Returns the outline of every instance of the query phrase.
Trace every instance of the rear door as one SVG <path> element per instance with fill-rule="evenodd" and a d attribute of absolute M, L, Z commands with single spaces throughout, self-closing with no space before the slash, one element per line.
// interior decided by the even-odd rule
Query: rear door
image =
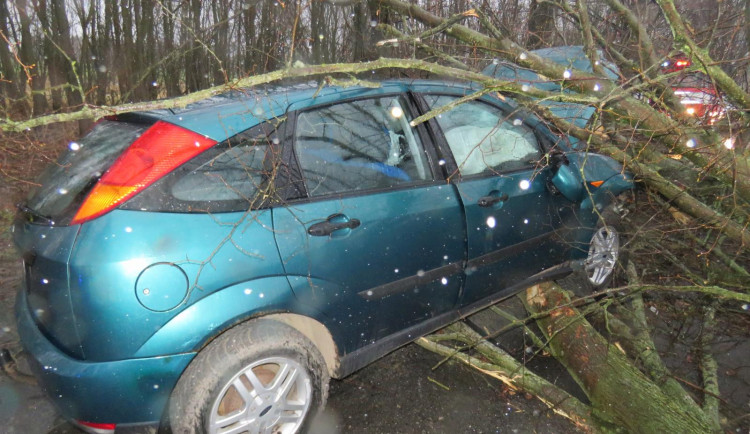
<path fill-rule="evenodd" d="M 465 258 L 464 226 L 459 199 L 451 187 L 435 178 L 436 159 L 426 150 L 419 129 L 410 126 L 413 110 L 406 96 L 394 95 L 361 99 L 317 107 L 289 115 L 295 125 L 293 135 L 288 140 L 294 148 L 290 157 L 292 165 L 300 169 L 305 197 L 274 210 L 274 229 L 283 264 L 297 297 L 330 318 L 330 323 L 344 331 L 347 352 L 453 308 L 462 283 L 461 266 Z"/>
<path fill-rule="evenodd" d="M 434 118 L 455 161 L 456 172 L 451 178 L 458 189 L 465 213 L 468 238 L 468 260 L 466 266 L 466 286 L 460 304 L 465 305 L 491 295 L 563 260 L 567 251 L 561 244 L 557 232 L 562 229 L 561 222 L 570 220 L 575 214 L 571 203 L 548 188 L 550 169 L 544 165 L 544 151 L 534 131 L 520 115 L 482 101 L 471 101 L 460 105 Z M 423 95 L 427 105 L 432 109 L 444 106 L 455 101 L 458 97 L 441 95 Z"/>

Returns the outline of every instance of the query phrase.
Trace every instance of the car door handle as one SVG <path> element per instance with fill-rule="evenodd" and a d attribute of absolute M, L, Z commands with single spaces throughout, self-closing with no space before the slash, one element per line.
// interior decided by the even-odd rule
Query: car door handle
<path fill-rule="evenodd" d="M 478 201 L 478 205 L 481 207 L 489 207 L 499 202 L 503 202 L 508 200 L 509 196 L 505 193 L 499 196 L 487 196 L 481 197 Z"/>
<path fill-rule="evenodd" d="M 345 221 L 336 222 L 330 221 L 335 219 L 345 217 L 341 214 L 336 214 L 329 217 L 326 221 L 314 224 L 308 228 L 308 234 L 312 236 L 327 236 L 338 230 L 345 229 L 353 229 L 359 227 L 361 223 L 359 219 L 352 219 Z"/>

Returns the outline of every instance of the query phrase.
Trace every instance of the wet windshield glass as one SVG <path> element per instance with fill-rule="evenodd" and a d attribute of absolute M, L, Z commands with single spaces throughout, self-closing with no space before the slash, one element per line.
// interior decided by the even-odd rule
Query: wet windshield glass
<path fill-rule="evenodd" d="M 148 128 L 148 124 L 139 124 L 111 121 L 102 121 L 95 126 L 90 133 L 79 140 L 69 143 L 67 152 L 62 155 L 57 162 L 46 169 L 38 180 L 39 186 L 30 193 L 27 205 L 28 209 L 42 217 L 53 219 L 60 219 L 75 211 L 75 205 L 81 202 L 88 191 L 121 153 L 130 144 L 144 131 Z"/>

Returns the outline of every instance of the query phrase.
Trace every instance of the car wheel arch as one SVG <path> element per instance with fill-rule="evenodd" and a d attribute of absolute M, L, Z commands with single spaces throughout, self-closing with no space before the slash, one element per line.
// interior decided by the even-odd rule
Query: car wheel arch
<path fill-rule="evenodd" d="M 337 370 L 339 354 L 335 339 L 329 330 L 317 317 L 316 313 L 295 302 L 293 292 L 284 288 L 289 285 L 284 277 L 276 276 L 234 285 L 208 295 L 182 310 L 161 326 L 132 356 L 136 358 L 151 357 L 191 352 L 198 352 L 232 327 L 259 318 L 277 319 L 296 329 L 317 346 L 325 357 L 325 362 L 329 371 Z M 264 300 L 263 304 L 242 303 L 252 295 Z"/>
<path fill-rule="evenodd" d="M 339 376 L 335 374 L 339 371 L 340 360 L 338 348 L 330 332 L 327 327 L 318 321 L 310 317 L 294 313 L 275 313 L 259 317 L 262 318 L 272 319 L 283 323 L 295 329 L 301 333 L 315 345 L 322 355 L 328 371 L 329 375 L 334 378 Z"/>
<path fill-rule="evenodd" d="M 286 324 L 302 334 L 313 344 L 314 344 L 323 357 L 329 375 L 333 378 L 340 378 L 339 372 L 340 360 L 338 348 L 328 328 L 320 322 L 315 319 L 305 315 L 291 312 L 257 313 L 241 318 L 236 318 L 224 325 L 221 329 L 207 337 L 194 351 L 199 352 L 220 336 L 225 332 L 233 328 L 242 324 L 265 319 L 274 320 Z"/>

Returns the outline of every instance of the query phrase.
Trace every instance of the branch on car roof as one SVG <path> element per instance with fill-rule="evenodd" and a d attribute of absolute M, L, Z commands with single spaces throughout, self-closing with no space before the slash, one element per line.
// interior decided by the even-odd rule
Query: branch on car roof
<path fill-rule="evenodd" d="M 0 131 L 21 131 L 43 125 L 87 119 L 97 119 L 105 116 L 137 111 L 181 108 L 198 101 L 233 90 L 239 90 L 282 80 L 343 73 L 353 74 L 388 68 L 420 70 L 434 74 L 459 80 L 474 81 L 484 86 L 499 90 L 541 98 L 552 98 L 556 100 L 583 103 L 593 103 L 593 98 L 574 94 L 568 95 L 547 92 L 533 88 L 526 89 L 516 82 L 500 80 L 475 72 L 445 66 L 420 60 L 382 58 L 377 60 L 368 62 L 294 66 L 264 74 L 245 77 L 223 85 L 216 86 L 176 98 L 109 106 L 85 106 L 79 111 L 42 116 L 23 121 L 13 121 L 9 119 L 0 120 Z"/>

